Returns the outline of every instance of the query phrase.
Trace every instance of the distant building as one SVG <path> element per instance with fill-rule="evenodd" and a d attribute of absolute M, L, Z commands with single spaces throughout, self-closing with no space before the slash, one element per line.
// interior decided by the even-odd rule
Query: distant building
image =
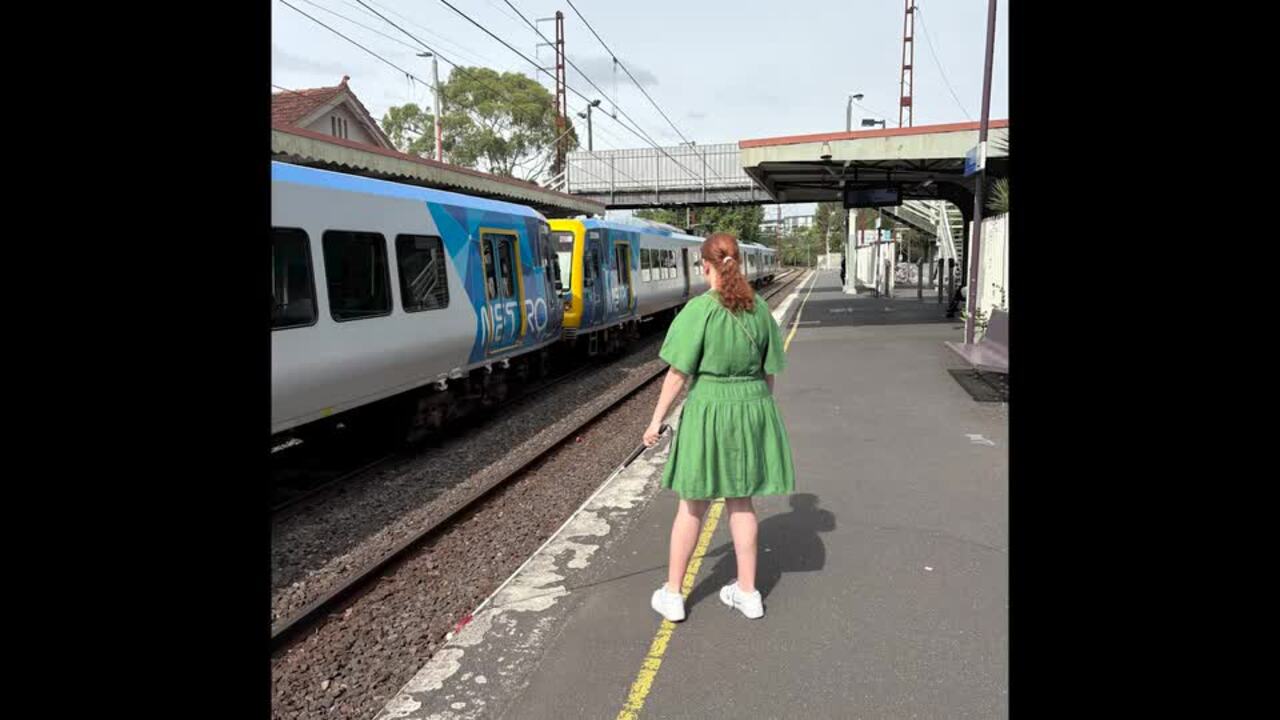
<path fill-rule="evenodd" d="M 812 226 L 815 220 L 815 215 L 794 215 L 781 217 L 781 224 L 777 217 L 770 217 L 766 214 L 759 227 L 762 235 L 775 238 L 779 233 L 779 226 L 783 235 L 788 235 Z"/>
<path fill-rule="evenodd" d="M 344 76 L 338 86 L 274 92 L 272 96 L 272 126 L 299 128 L 370 146 L 391 150 L 395 149 L 390 140 L 367 110 L 348 86 L 349 76 Z"/>

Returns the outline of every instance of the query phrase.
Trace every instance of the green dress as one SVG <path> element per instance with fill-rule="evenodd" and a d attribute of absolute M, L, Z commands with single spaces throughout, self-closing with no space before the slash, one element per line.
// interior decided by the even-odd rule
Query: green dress
<path fill-rule="evenodd" d="M 662 486 L 676 491 L 684 500 L 791 494 L 794 490 L 794 472 L 788 436 L 764 375 L 779 373 L 785 367 L 784 346 L 779 329 L 765 301 L 757 296 L 752 311 L 733 314 L 721 304 L 714 290 L 692 299 L 671 323 L 659 356 L 677 370 L 689 376 L 691 383 L 662 479 Z"/>

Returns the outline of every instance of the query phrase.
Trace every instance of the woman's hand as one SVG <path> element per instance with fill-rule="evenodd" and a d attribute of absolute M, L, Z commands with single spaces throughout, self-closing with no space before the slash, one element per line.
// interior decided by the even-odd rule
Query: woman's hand
<path fill-rule="evenodd" d="M 646 447 L 653 447 L 658 441 L 661 430 L 661 424 L 654 420 L 645 431 L 643 437 L 643 442 Z"/>

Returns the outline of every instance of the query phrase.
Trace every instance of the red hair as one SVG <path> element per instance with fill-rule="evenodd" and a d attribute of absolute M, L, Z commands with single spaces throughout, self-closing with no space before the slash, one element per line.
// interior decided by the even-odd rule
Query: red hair
<path fill-rule="evenodd" d="M 721 232 L 711 234 L 705 239 L 701 247 L 702 261 L 713 266 L 720 275 L 719 300 L 730 311 L 747 310 L 754 307 L 755 293 L 742 272 L 738 241 L 733 235 Z"/>

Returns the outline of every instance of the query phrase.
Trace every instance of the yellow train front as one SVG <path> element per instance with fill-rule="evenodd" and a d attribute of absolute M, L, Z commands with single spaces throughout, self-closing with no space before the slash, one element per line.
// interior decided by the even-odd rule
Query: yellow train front
<path fill-rule="evenodd" d="M 642 320 L 664 313 L 674 313 L 690 299 L 708 288 L 699 260 L 702 238 L 685 234 L 670 226 L 641 220 L 624 221 L 581 218 L 549 220 L 550 231 L 558 257 L 564 307 L 563 333 L 566 340 L 585 344 L 588 354 L 610 351 L 637 334 Z"/>

